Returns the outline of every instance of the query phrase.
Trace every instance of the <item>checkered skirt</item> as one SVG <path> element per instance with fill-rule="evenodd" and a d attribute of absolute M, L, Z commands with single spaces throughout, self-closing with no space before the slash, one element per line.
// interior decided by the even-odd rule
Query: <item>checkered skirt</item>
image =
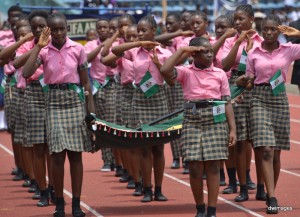
<path fill-rule="evenodd" d="M 110 84 L 101 89 L 95 94 L 94 98 L 96 114 L 100 119 L 113 123 L 116 123 L 116 98 L 117 84 L 114 82 Z"/>
<path fill-rule="evenodd" d="M 34 144 L 42 144 L 47 143 L 46 131 L 45 116 L 45 95 L 39 82 L 40 81 L 33 81 L 28 85 L 27 85 L 25 93 L 25 102 L 26 118 L 25 127 L 26 137 L 26 141 L 27 145 Z"/>
<path fill-rule="evenodd" d="M 15 107 L 15 117 L 14 136 L 14 143 L 17 144 L 22 144 L 24 148 L 25 147 L 33 147 L 33 145 L 32 144 L 28 145 L 25 144 L 25 129 L 26 115 L 26 111 L 24 108 L 25 100 L 24 95 L 24 90 L 19 88 L 16 88 L 15 97 L 14 95 Z"/>
<path fill-rule="evenodd" d="M 91 150 L 90 138 L 89 138 L 87 129 L 84 125 L 84 118 L 86 113 L 84 103 L 80 101 L 78 94 L 73 90 L 68 90 L 50 89 L 46 96 L 46 115 L 47 137 L 49 149 L 50 153 L 56 153 L 61 152 L 66 149 L 67 150 L 79 152 L 87 151 Z"/>
<path fill-rule="evenodd" d="M 6 122 L 7 122 L 9 130 L 13 131 L 14 129 L 14 106 L 12 106 L 13 100 L 14 93 L 16 90 L 17 89 L 13 86 L 14 87 L 10 87 L 10 81 L 12 77 L 13 76 L 8 76 L 6 80 L 6 83 L 4 97 L 4 106 Z"/>
<path fill-rule="evenodd" d="M 149 98 L 147 98 L 140 88 L 138 88 L 134 91 L 133 96 L 132 109 L 133 115 L 133 128 L 137 128 L 138 127 L 142 124 L 146 124 L 150 122 L 167 114 L 168 114 L 168 109 L 166 95 L 163 86 L 160 86 L 160 91 L 155 94 Z"/>
<path fill-rule="evenodd" d="M 132 128 L 132 106 L 133 94 L 135 90 L 132 84 L 122 85 L 122 105 L 121 103 L 122 111 L 121 110 L 122 125 L 123 125 L 130 128 L 131 126 Z"/>
<path fill-rule="evenodd" d="M 288 98 L 287 97 L 286 92 L 281 93 L 277 96 L 274 96 L 270 86 L 255 86 L 253 91 L 253 95 L 250 104 L 251 133 L 252 134 L 254 147 L 267 146 L 272 146 L 279 150 L 290 150 L 290 118 Z"/>
<path fill-rule="evenodd" d="M 212 105 L 205 108 L 201 108 L 196 110 L 196 114 L 194 115 L 191 109 L 184 109 L 184 117 L 182 133 L 183 153 L 185 157 L 185 161 L 203 161 L 214 160 L 227 159 L 228 155 L 228 145 L 229 139 L 227 122 L 218 123 L 214 123 L 214 120 L 212 110 Z"/>

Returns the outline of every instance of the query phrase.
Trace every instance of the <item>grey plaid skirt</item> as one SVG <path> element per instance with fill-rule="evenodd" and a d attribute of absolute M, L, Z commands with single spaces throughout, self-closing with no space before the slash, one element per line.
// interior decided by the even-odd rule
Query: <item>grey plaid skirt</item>
<path fill-rule="evenodd" d="M 146 124 L 150 122 L 167 114 L 168 114 L 168 109 L 166 95 L 163 86 L 160 86 L 160 91 L 155 94 L 149 98 L 147 98 L 140 88 L 138 88 L 134 91 L 133 96 L 132 108 L 133 122 L 133 128 L 137 128 L 138 127 L 142 124 Z"/>
<path fill-rule="evenodd" d="M 112 123 L 116 123 L 116 97 L 117 83 L 113 82 L 98 91 L 94 96 L 95 108 L 97 117 L 101 119 Z"/>
<path fill-rule="evenodd" d="M 125 84 L 127 85 L 123 85 L 121 89 L 122 91 L 122 98 L 121 109 L 122 107 L 121 113 L 122 125 L 123 125 L 130 128 L 132 127 L 132 106 L 133 94 L 135 90 L 132 84 Z"/>
<path fill-rule="evenodd" d="M 46 132 L 45 115 L 45 95 L 39 82 L 40 81 L 31 81 L 29 85 L 27 85 L 25 93 L 25 102 L 26 118 L 25 127 L 26 137 L 26 141 L 27 145 L 40 144 L 48 143 L 47 142 Z"/>
<path fill-rule="evenodd" d="M 250 104 L 251 133 L 252 134 L 254 147 L 267 146 L 273 146 L 277 150 L 290 150 L 290 119 L 289 106 L 288 99 L 285 92 L 280 93 L 278 96 L 274 96 L 270 86 L 254 86 L 252 98 Z"/>
<path fill-rule="evenodd" d="M 13 101 L 14 93 L 16 90 L 15 86 L 10 87 L 10 83 L 12 76 L 8 76 L 6 80 L 6 83 L 4 97 L 4 106 L 6 122 L 7 122 L 9 130 L 13 131 L 14 129 L 14 106 L 12 106 Z"/>
<path fill-rule="evenodd" d="M 16 88 L 14 99 L 15 103 L 14 107 L 15 113 L 15 117 L 14 138 L 14 143 L 17 144 L 22 144 L 22 146 L 27 147 L 33 147 L 33 145 L 32 144 L 27 146 L 25 143 L 25 129 L 26 115 L 25 111 L 27 111 L 24 109 L 25 101 L 24 94 L 25 90 L 18 88 Z"/>
<path fill-rule="evenodd" d="M 196 110 L 196 114 L 194 115 L 191 109 L 184 109 L 184 117 L 182 133 L 183 153 L 186 161 L 198 161 L 219 160 L 228 158 L 228 145 L 229 139 L 227 122 L 215 123 L 214 124 L 214 120 L 212 110 L 212 106 L 208 106 L 207 108 L 201 108 Z"/>
<path fill-rule="evenodd" d="M 178 109 L 179 109 L 183 108 L 184 104 L 183 91 L 180 83 L 176 82 L 174 86 L 164 85 L 167 98 L 168 102 L 168 107 L 170 112 L 172 112 Z"/>
<path fill-rule="evenodd" d="M 90 140 L 87 129 L 84 124 L 84 118 L 86 113 L 84 103 L 80 101 L 78 94 L 73 90 L 68 90 L 50 89 L 46 96 L 46 115 L 47 137 L 49 149 L 50 153 L 56 153 L 66 150 L 78 152 L 89 151 L 91 150 L 91 145 Z"/>

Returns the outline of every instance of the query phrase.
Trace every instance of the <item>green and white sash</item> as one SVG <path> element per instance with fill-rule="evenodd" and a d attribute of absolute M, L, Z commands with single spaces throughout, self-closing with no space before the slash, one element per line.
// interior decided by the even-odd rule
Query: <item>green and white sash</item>
<path fill-rule="evenodd" d="M 246 72 L 246 66 L 247 54 L 244 48 L 243 47 L 242 53 L 238 67 L 238 71 L 241 71 Z"/>
<path fill-rule="evenodd" d="M 11 79 L 10 84 L 11 87 L 16 85 L 17 83 L 17 73 L 14 73 L 14 74 Z"/>
<path fill-rule="evenodd" d="M 5 74 L 3 78 L 3 80 L 2 78 L 0 89 L 0 93 L 4 94 L 5 93 L 5 89 L 7 76 Z"/>
<path fill-rule="evenodd" d="M 45 84 L 44 79 L 44 74 L 43 74 L 39 77 L 39 81 L 42 87 L 44 93 L 48 92 L 49 90 L 49 85 Z"/>
<path fill-rule="evenodd" d="M 160 89 L 155 80 L 152 76 L 150 72 L 148 70 L 145 75 L 142 79 L 140 83 L 140 87 L 143 92 L 147 98 L 151 97 L 152 96 L 158 92 L 159 92 Z"/>
<path fill-rule="evenodd" d="M 226 121 L 225 107 L 226 101 L 215 101 L 213 104 L 213 111 L 214 123 L 217 123 Z"/>
<path fill-rule="evenodd" d="M 94 96 L 96 94 L 101 87 L 100 83 L 96 80 L 93 80 L 92 93 Z"/>
<path fill-rule="evenodd" d="M 84 102 L 85 100 L 84 90 L 83 88 L 78 86 L 75 84 L 69 84 L 69 89 L 76 91 L 78 95 L 80 100 L 82 101 L 80 102 Z"/>
<path fill-rule="evenodd" d="M 110 77 L 106 76 L 105 80 L 101 87 L 102 88 L 103 88 L 108 85 L 109 85 L 110 81 Z"/>
<path fill-rule="evenodd" d="M 280 93 L 285 91 L 284 79 L 282 75 L 281 70 L 278 70 L 275 74 L 271 79 L 270 82 L 272 89 L 273 95 L 276 96 L 280 94 Z"/>

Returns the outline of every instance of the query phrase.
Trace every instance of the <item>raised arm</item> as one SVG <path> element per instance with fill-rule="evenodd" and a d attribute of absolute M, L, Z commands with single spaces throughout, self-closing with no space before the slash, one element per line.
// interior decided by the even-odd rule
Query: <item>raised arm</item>
<path fill-rule="evenodd" d="M 171 33 L 165 33 L 161 35 L 155 37 L 155 39 L 156 41 L 161 43 L 164 44 L 168 42 L 168 41 L 173 39 L 179 36 L 193 36 L 194 34 L 194 32 L 189 30 L 190 31 L 182 31 L 180 28 L 178 31 Z"/>
<path fill-rule="evenodd" d="M 7 47 L 3 49 L 0 53 L 0 59 L 9 59 L 13 57 L 15 53 L 15 52 L 20 46 L 28 41 L 31 41 L 34 37 L 32 33 L 29 33 L 24 36 L 26 37 L 24 37 L 15 43 L 10 46 Z"/>
<path fill-rule="evenodd" d="M 119 36 L 119 31 L 117 30 L 113 35 L 111 38 L 106 39 L 105 44 L 101 52 L 101 56 L 105 57 L 106 56 L 109 54 L 110 47 L 111 47 L 114 41 L 116 41 L 116 40 Z"/>
<path fill-rule="evenodd" d="M 120 45 L 116 46 L 112 48 L 112 53 L 116 55 L 117 56 L 123 56 L 123 53 L 126 51 L 136 47 L 144 47 L 146 49 L 151 49 L 155 47 L 156 46 L 161 45 L 157 42 L 149 41 L 136 41 L 138 42 L 134 42 L 124 43 Z"/>
<path fill-rule="evenodd" d="M 290 26 L 288 26 L 280 25 L 279 27 L 278 25 L 278 30 L 279 28 L 280 32 L 287 36 L 291 37 L 295 37 L 300 38 L 300 31 L 297 29 Z"/>
<path fill-rule="evenodd" d="M 39 66 L 40 65 L 36 63 L 37 59 L 38 56 L 42 48 L 46 46 L 50 41 L 50 34 L 51 32 L 49 27 L 46 27 L 43 31 L 40 37 L 38 42 L 34 48 L 33 48 L 31 53 L 23 68 L 23 77 L 27 78 L 31 77 Z"/>
<path fill-rule="evenodd" d="M 163 65 L 161 66 L 160 71 L 166 82 L 171 86 L 173 86 L 175 83 L 177 74 L 174 72 L 174 68 L 178 61 L 181 57 L 183 55 L 189 56 L 195 52 L 198 52 L 202 50 L 203 48 L 201 47 L 187 46 L 179 49 L 169 58 L 165 61 Z"/>
<path fill-rule="evenodd" d="M 114 54 L 110 54 L 104 57 L 102 56 L 100 60 L 101 62 L 102 63 L 107 66 L 113 66 L 114 64 L 120 57 L 119 57 Z"/>
<path fill-rule="evenodd" d="M 227 29 L 225 33 L 214 43 L 212 47 L 213 47 L 213 51 L 215 55 L 217 54 L 219 50 L 222 46 L 227 38 L 232 37 L 236 32 L 236 30 L 232 28 L 228 28 L 230 29 Z"/>
<path fill-rule="evenodd" d="M 224 71 L 229 71 L 232 67 L 234 65 L 235 61 L 239 48 L 239 47 L 243 41 L 247 38 L 247 35 L 251 35 L 251 34 L 255 33 L 255 31 L 251 29 L 252 30 L 242 31 L 242 32 L 232 48 L 228 54 L 227 57 L 224 58 L 222 62 L 222 66 Z"/>

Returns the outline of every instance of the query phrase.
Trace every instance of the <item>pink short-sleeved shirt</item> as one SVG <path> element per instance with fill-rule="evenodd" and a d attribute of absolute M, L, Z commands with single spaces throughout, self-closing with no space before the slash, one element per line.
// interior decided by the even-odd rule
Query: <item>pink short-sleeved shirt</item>
<path fill-rule="evenodd" d="M 238 40 L 239 36 L 237 33 L 234 37 L 227 38 L 224 43 L 223 48 L 223 55 L 222 59 L 226 58 L 232 48 L 236 42 Z M 233 69 L 237 70 L 238 68 L 238 67 L 242 53 L 243 48 L 246 48 L 247 44 L 247 40 L 244 40 L 240 45 L 236 56 L 234 65 L 233 66 L 229 71 L 233 70 Z M 263 40 L 262 36 L 261 38 L 256 32 L 255 34 L 253 34 L 251 38 L 253 39 L 253 47 L 252 49 L 260 45 L 260 44 Z"/>
<path fill-rule="evenodd" d="M 34 39 L 31 41 L 27 42 L 20 46 L 16 53 L 16 59 L 19 55 L 20 56 L 28 52 L 32 49 L 34 48 L 35 44 L 35 39 Z M 43 72 L 43 66 L 40 66 L 36 71 L 31 77 L 27 79 L 27 81 L 38 80 L 38 79 Z"/>
<path fill-rule="evenodd" d="M 101 56 L 101 49 L 100 51 L 97 55 L 94 60 L 91 61 L 90 76 L 93 77 L 91 78 L 96 80 L 100 83 L 104 83 L 106 75 L 106 72 L 108 69 L 109 68 L 100 62 Z M 84 46 L 86 54 L 90 53 L 92 51 L 98 47 L 102 42 L 101 43 L 100 39 L 95 39 L 95 40 L 87 42 L 85 46 Z"/>
<path fill-rule="evenodd" d="M 79 73 L 79 69 L 83 69 L 83 68 L 87 69 L 87 57 L 85 53 L 84 47 L 80 44 L 71 40 L 68 38 L 66 38 L 66 42 L 60 50 L 54 47 L 51 42 L 49 44 L 44 50 L 40 52 L 38 59 L 40 59 L 44 67 L 44 82 L 47 84 L 75 83 L 78 84 L 80 83 Z"/>
<path fill-rule="evenodd" d="M 284 44 L 280 44 L 278 48 L 271 53 L 263 49 L 261 45 L 255 48 L 249 52 L 247 60 L 247 66 L 246 73 L 247 75 L 252 74 L 256 76 L 254 84 L 269 83 L 270 80 L 279 69 L 281 69 L 282 74 L 285 81 L 286 81 L 286 76 L 288 72 L 289 67 L 292 62 L 297 59 L 300 59 L 300 44 L 295 44 L 288 43 Z"/>
<path fill-rule="evenodd" d="M 128 60 L 132 61 L 135 81 L 136 84 L 139 84 L 142 79 L 145 75 L 146 72 L 149 71 L 154 79 L 158 85 L 163 85 L 164 81 L 164 80 L 159 70 L 155 64 L 152 60 L 151 57 L 153 57 L 153 50 L 149 51 L 141 47 L 137 47 L 139 48 L 134 48 L 124 52 L 124 58 L 128 59 Z M 156 49 L 157 55 L 160 62 L 162 65 L 166 60 L 166 59 L 170 57 L 172 54 L 170 51 L 159 46 L 157 46 Z"/>
<path fill-rule="evenodd" d="M 130 83 L 132 83 L 134 79 L 133 65 L 132 61 L 129 60 L 124 58 L 120 58 L 117 63 L 119 67 L 120 71 L 121 79 L 121 84 L 124 85 Z"/>
<path fill-rule="evenodd" d="M 15 39 L 12 31 L 10 30 L 3 30 L 1 31 L 0 32 L 0 46 L 7 47 L 9 43 L 15 43 Z"/>
<path fill-rule="evenodd" d="M 191 65 L 183 66 L 179 66 L 175 67 L 177 71 L 178 75 L 177 76 L 177 80 L 181 83 L 184 95 L 184 100 L 190 100 L 215 99 L 221 99 L 222 96 L 230 96 L 230 91 L 227 76 L 223 70 L 212 66 L 203 70 L 198 68 L 192 63 Z"/>

